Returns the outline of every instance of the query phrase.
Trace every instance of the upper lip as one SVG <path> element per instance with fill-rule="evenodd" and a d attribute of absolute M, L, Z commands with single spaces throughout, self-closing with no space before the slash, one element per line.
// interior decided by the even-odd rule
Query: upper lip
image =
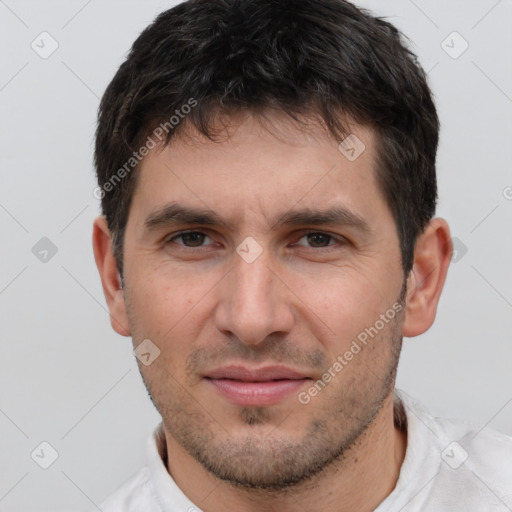
<path fill-rule="evenodd" d="M 256 369 L 250 369 L 243 366 L 224 366 L 209 372 L 205 375 L 206 378 L 219 379 L 229 379 L 250 382 L 261 382 L 284 379 L 295 380 L 307 378 L 307 376 L 300 372 L 284 366 L 268 366 Z"/>

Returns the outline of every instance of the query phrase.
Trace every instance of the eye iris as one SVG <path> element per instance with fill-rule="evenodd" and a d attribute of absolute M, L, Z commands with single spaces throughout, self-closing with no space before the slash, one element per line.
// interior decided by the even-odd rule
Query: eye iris
<path fill-rule="evenodd" d="M 182 239 L 185 244 L 185 245 L 189 245 L 193 247 L 197 247 L 201 245 L 204 240 L 204 234 L 198 232 L 194 232 L 192 233 L 185 233 L 181 235 Z"/>
<path fill-rule="evenodd" d="M 317 243 L 319 243 L 321 247 L 328 245 L 328 244 L 330 237 L 331 236 L 320 233 L 316 233 L 307 235 L 308 236 L 308 240 L 313 246 L 318 247 Z M 322 243 L 322 239 L 323 239 L 323 241 L 328 243 L 324 244 Z"/>

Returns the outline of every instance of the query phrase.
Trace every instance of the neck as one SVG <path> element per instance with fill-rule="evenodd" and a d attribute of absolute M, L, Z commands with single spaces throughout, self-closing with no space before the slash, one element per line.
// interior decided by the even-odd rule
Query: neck
<path fill-rule="evenodd" d="M 299 503 L 299 509 L 315 512 L 371 512 L 392 492 L 396 485 L 407 446 L 407 437 L 401 404 L 394 405 L 392 392 L 373 422 L 341 459 L 334 462 L 313 478 L 305 483 L 275 493 L 241 490 L 218 479 L 208 472 L 179 445 L 168 432 L 165 432 L 167 452 L 172 454 L 167 461 L 167 468 L 176 483 L 189 499 L 205 512 L 220 512 L 226 510 L 236 510 L 242 512 L 272 511 L 287 512 L 296 511 Z"/>

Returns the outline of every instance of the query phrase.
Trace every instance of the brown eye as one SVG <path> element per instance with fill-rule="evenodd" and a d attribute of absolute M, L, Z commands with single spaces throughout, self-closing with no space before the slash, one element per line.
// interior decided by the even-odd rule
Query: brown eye
<path fill-rule="evenodd" d="M 320 254 L 326 253 L 330 251 L 336 251 L 342 249 L 350 243 L 346 238 L 340 235 L 337 236 L 322 232 L 302 232 L 302 234 L 298 240 L 292 245 L 303 250 Z"/>
<path fill-rule="evenodd" d="M 333 236 L 326 233 L 320 232 L 311 232 L 307 233 L 304 233 L 299 240 L 300 241 L 306 239 L 307 243 L 297 243 L 296 245 L 308 248 L 316 248 L 320 249 L 334 246 L 336 241 L 339 243 L 343 240 L 336 240 Z"/>
<path fill-rule="evenodd" d="M 208 238 L 206 234 L 201 232 L 195 231 L 191 231 L 189 232 L 184 232 L 177 235 L 169 239 L 169 242 L 173 242 L 180 239 L 184 243 L 178 243 L 178 245 L 182 245 L 186 247 L 193 248 L 202 246 L 205 238 Z"/>
<path fill-rule="evenodd" d="M 308 237 L 307 238 L 310 244 L 314 247 L 324 247 L 328 246 L 330 241 L 332 240 L 332 236 L 322 233 L 311 233 L 304 236 Z"/>

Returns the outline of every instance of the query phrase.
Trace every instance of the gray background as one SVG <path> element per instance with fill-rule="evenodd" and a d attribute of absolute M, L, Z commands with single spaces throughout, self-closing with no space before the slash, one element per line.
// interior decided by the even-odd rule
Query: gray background
<path fill-rule="evenodd" d="M 0 74 L 1 163 L 0 228 L 3 237 L 0 272 L 0 511 L 85 511 L 93 508 L 144 463 L 145 440 L 159 418 L 147 396 L 132 354 L 131 341 L 112 332 L 91 249 L 91 224 L 100 207 L 93 194 L 92 144 L 98 100 L 137 35 L 159 12 L 174 4 L 162 1 L 0 0 L 0 41 L 3 53 Z M 511 0 L 435 1 L 418 0 L 366 1 L 356 2 L 391 20 L 408 35 L 428 75 L 437 101 L 442 127 L 438 165 L 440 196 L 438 214 L 448 219 L 459 249 L 458 257 L 451 268 L 434 327 L 420 337 L 405 340 L 397 385 L 422 401 L 436 415 L 468 419 L 480 426 L 487 425 L 512 435 L 512 309 L 512 172 L 512 61 Z M 51 444 L 60 456 L 45 471 L 30 456 L 43 440 Z M 48 249 L 48 241 L 38 242 L 46 236 L 58 250 L 56 254 L 40 252 Z M 45 59 L 35 52 L 49 51 L 56 40 L 58 49 Z M 456 59 L 464 43 L 453 31 L 457 31 L 470 47 Z M 39 35 L 46 30 L 52 37 Z"/>

